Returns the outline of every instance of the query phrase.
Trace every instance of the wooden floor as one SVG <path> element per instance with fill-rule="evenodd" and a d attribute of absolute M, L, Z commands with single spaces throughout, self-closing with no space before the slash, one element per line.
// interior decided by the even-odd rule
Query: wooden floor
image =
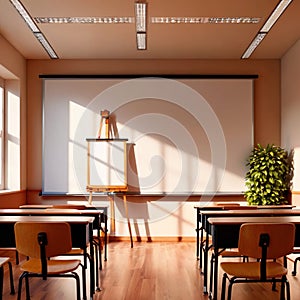
<path fill-rule="evenodd" d="M 149 243 L 143 242 L 134 244 L 134 248 L 130 249 L 130 244 L 126 242 L 117 242 L 108 244 L 108 261 L 104 263 L 103 269 L 101 272 L 101 281 L 102 291 L 98 292 L 94 295 L 93 300 L 200 300 L 209 298 L 202 293 L 203 276 L 199 273 L 198 262 L 195 256 L 195 243 L 189 242 L 155 242 Z M 55 279 L 51 278 L 46 281 L 42 281 L 39 279 L 31 279 L 30 283 L 32 300 L 71 300 L 75 299 L 75 294 L 74 281 L 71 279 Z M 270 284 L 236 284 L 233 289 L 233 300 L 266 300 L 279 299 L 279 293 L 272 291 Z M 300 299 L 300 263 L 299 266 L 299 274 L 295 277 L 288 275 L 291 286 L 291 299 L 296 300 Z M 10 295 L 8 275 L 8 268 L 5 267 L 5 272 L 3 298 L 4 300 L 17 299 L 17 295 Z M 18 284 L 18 277 L 20 273 L 19 267 L 15 265 L 14 257 L 14 253 L 1 251 L 0 256 L 5 256 L 9 255 L 13 260 L 15 283 L 16 291 Z M 21 299 L 25 299 L 24 291 Z M 291 261 L 288 266 L 291 267 Z"/>

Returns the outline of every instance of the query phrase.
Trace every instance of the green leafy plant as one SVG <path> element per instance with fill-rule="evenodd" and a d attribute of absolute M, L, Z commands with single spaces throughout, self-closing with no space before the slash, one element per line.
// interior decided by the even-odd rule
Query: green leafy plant
<path fill-rule="evenodd" d="M 249 170 L 246 175 L 246 187 L 249 189 L 244 192 L 244 195 L 249 205 L 279 205 L 288 203 L 288 196 L 290 193 L 292 183 L 293 171 L 293 163 L 292 154 L 280 147 L 268 144 L 265 148 L 259 144 L 252 150 L 247 162 L 247 166 L 249 166 Z"/>

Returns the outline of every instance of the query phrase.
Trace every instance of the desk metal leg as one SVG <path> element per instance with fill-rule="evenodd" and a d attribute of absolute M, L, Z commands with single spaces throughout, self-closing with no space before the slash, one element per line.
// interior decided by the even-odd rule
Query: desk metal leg
<path fill-rule="evenodd" d="M 207 230 L 206 233 L 206 237 L 204 251 L 204 263 L 203 272 L 204 276 L 203 281 L 203 290 L 204 294 L 206 294 L 208 293 L 207 289 L 208 283 L 207 277 L 208 273 L 208 260 L 209 242 L 209 238 Z"/>
<path fill-rule="evenodd" d="M 104 222 L 105 226 L 104 237 L 104 260 L 107 261 L 107 232 L 108 230 L 107 225 L 107 221 L 108 217 L 107 216 L 107 211 L 104 215 Z"/>
<path fill-rule="evenodd" d="M 3 288 L 3 280 L 4 274 L 3 265 L 1 265 L 0 268 L 0 300 L 2 300 Z"/>
<path fill-rule="evenodd" d="M 197 259 L 199 258 L 199 254 L 201 250 L 199 251 L 200 244 L 199 243 L 199 227 L 200 219 L 199 214 L 199 210 L 197 207 L 196 212 L 197 212 L 196 221 L 196 255 Z M 200 267 L 201 269 L 201 266 Z"/>
<path fill-rule="evenodd" d="M 95 286 L 96 288 L 95 279 L 95 271 L 98 272 L 98 270 L 95 270 L 95 259 L 94 255 L 93 238 L 93 226 L 94 225 L 90 224 L 89 229 L 90 245 L 89 250 L 90 248 L 90 299 L 93 299 L 93 296 L 95 292 Z M 99 281 L 99 288 L 101 291 L 100 284 L 100 278 Z"/>
<path fill-rule="evenodd" d="M 201 227 L 200 229 L 199 229 L 201 233 L 200 236 L 200 245 L 198 247 L 200 248 L 200 252 L 199 253 L 200 257 L 199 266 L 201 270 L 202 268 L 203 262 L 202 251 L 203 253 L 203 248 L 205 244 L 204 240 L 203 239 L 203 234 L 204 230 L 202 226 Z"/>

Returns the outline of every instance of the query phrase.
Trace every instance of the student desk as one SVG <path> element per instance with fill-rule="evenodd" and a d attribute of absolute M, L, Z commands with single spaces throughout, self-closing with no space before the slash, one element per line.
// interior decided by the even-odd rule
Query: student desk
<path fill-rule="evenodd" d="M 201 241 L 202 243 L 203 239 L 203 235 L 202 218 L 201 212 L 204 211 L 210 211 L 215 210 L 219 211 L 226 210 L 242 210 L 247 209 L 245 210 L 256 209 L 290 209 L 296 207 L 292 205 L 279 205 L 273 206 L 275 205 L 258 206 L 240 205 L 236 203 L 227 202 L 225 203 L 210 204 L 202 205 L 193 206 L 196 211 L 196 257 L 199 258 L 200 252 L 200 245 L 199 243 L 201 237 Z M 202 258 L 200 255 L 200 267 L 202 267 Z"/>
<path fill-rule="evenodd" d="M 25 215 L 17 215 L 8 214 L 4 215 L 0 215 L 0 232 L 6 233 L 0 235 L 0 248 L 14 248 L 15 246 L 14 226 L 16 222 L 65 222 L 69 223 L 71 228 L 72 242 L 73 247 L 80 248 L 86 250 L 86 245 L 92 242 L 93 234 L 93 226 L 94 218 L 90 216 L 47 216 L 37 215 L 33 216 Z M 94 264 L 94 254 L 93 247 L 90 247 L 91 266 L 90 267 L 90 298 L 92 299 L 95 289 Z"/>
<path fill-rule="evenodd" d="M 238 247 L 238 242 L 240 226 L 244 223 L 294 223 L 296 227 L 295 242 L 295 247 L 300 247 L 300 215 L 286 215 L 284 216 L 270 216 L 266 217 L 264 216 L 248 217 L 222 217 L 210 218 L 208 219 L 209 227 L 209 232 L 211 232 L 212 238 L 212 244 L 214 248 L 215 259 L 214 268 L 213 288 L 212 293 L 212 298 L 216 300 L 218 291 L 218 254 L 220 249 L 227 248 L 234 248 Z"/>
<path fill-rule="evenodd" d="M 203 269 L 204 279 L 203 277 L 204 294 L 208 293 L 207 289 L 208 277 L 208 250 L 214 245 L 209 245 L 209 235 L 211 235 L 211 230 L 209 224 L 208 219 L 212 217 L 217 217 L 221 218 L 228 217 L 234 218 L 239 217 L 258 216 L 263 217 L 273 216 L 300 215 L 300 209 L 288 209 L 280 207 L 274 208 L 270 208 L 266 207 L 258 209 L 257 207 L 253 207 L 246 209 L 249 207 L 245 206 L 243 208 L 241 207 L 230 210 L 221 209 L 217 210 L 201 210 L 199 213 L 202 225 L 201 230 L 201 245 L 203 245 Z M 203 243 L 203 231 L 205 231 L 206 237 Z M 202 252 L 201 254 L 200 254 L 202 259 Z M 202 265 L 199 266 L 202 268 Z"/>
<path fill-rule="evenodd" d="M 208 224 L 208 218 L 213 217 L 218 217 L 259 216 L 271 216 L 300 215 L 300 209 L 296 209 L 291 205 L 265 206 L 241 206 L 227 205 L 227 204 L 223 206 L 219 205 L 215 205 L 202 207 L 199 206 L 195 207 L 197 210 L 197 241 L 196 239 L 197 247 L 197 252 L 200 256 L 200 261 L 199 265 L 202 270 L 202 255 L 203 257 L 203 290 L 204 294 L 207 294 L 208 272 L 208 252 L 212 245 L 209 245 L 209 238 L 210 232 Z M 206 235 L 205 240 L 203 236 L 205 230 Z M 200 240 L 199 239 L 199 230 L 201 235 Z"/>

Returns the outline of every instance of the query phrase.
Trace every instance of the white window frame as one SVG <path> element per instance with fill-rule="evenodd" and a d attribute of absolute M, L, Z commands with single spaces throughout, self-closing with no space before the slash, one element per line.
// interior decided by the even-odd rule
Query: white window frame
<path fill-rule="evenodd" d="M 4 79 L 0 77 L 0 114 L 1 112 L 0 121 L 0 158 L 1 162 L 0 167 L 0 190 L 4 190 L 6 181 L 5 178 L 5 168 L 6 164 L 5 163 L 5 130 L 5 83 Z"/>

